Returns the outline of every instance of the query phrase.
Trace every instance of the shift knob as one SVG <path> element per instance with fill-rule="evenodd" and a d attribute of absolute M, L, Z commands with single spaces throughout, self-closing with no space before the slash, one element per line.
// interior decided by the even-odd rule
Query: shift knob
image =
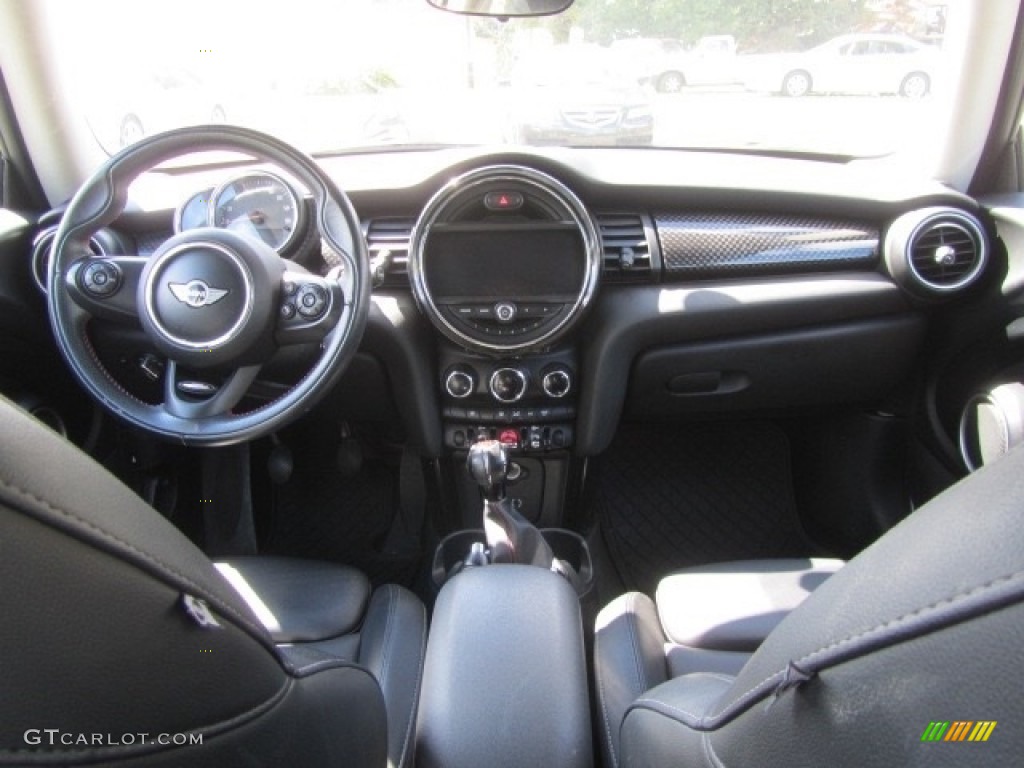
<path fill-rule="evenodd" d="M 467 469 L 484 494 L 485 499 L 492 501 L 497 501 L 505 497 L 505 482 L 509 465 L 507 449 L 503 444 L 496 440 L 483 440 L 475 443 L 470 447 L 467 459 Z"/>

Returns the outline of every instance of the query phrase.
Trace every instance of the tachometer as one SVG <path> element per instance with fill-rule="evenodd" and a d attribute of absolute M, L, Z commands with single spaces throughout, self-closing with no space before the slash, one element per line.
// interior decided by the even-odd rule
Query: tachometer
<path fill-rule="evenodd" d="M 214 189 L 208 188 L 191 196 L 175 211 L 173 225 L 176 233 L 205 226 L 208 226 L 210 202 Z"/>
<path fill-rule="evenodd" d="M 259 239 L 279 252 L 284 251 L 293 241 L 300 230 L 303 209 L 296 194 L 288 184 L 278 176 L 265 172 L 245 174 L 226 182 L 214 190 L 210 203 L 209 220 L 212 226 L 236 231 Z"/>

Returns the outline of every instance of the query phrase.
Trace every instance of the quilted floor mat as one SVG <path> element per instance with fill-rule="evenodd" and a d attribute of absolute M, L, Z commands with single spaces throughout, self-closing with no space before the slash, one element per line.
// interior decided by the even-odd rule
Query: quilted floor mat
<path fill-rule="evenodd" d="M 788 438 L 780 428 L 767 422 L 726 422 L 671 425 L 624 425 L 612 445 L 591 467 L 592 497 L 611 557 L 627 588 L 652 593 L 661 577 L 681 567 L 726 560 L 808 555 L 816 550 L 801 531 L 794 502 Z"/>

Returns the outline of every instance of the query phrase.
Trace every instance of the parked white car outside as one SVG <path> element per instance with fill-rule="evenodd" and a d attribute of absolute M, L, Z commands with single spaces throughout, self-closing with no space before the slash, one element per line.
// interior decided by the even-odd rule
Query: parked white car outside
<path fill-rule="evenodd" d="M 798 97 L 813 93 L 873 94 L 898 94 L 910 98 L 920 98 L 928 94 L 931 87 L 936 49 L 905 36 L 888 34 L 849 34 L 838 37 L 802 53 L 763 54 L 740 57 L 744 84 L 748 90 L 762 91 Z"/>

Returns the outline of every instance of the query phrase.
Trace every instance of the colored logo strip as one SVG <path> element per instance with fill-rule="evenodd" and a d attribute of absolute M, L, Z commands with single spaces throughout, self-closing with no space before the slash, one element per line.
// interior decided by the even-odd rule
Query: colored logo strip
<path fill-rule="evenodd" d="M 998 721 L 979 721 L 967 740 L 972 741 L 983 742 L 988 740 Z"/>
<path fill-rule="evenodd" d="M 965 741 L 978 742 L 988 741 L 998 721 L 931 721 L 921 735 L 920 741 L 925 742 L 961 742 Z"/>

